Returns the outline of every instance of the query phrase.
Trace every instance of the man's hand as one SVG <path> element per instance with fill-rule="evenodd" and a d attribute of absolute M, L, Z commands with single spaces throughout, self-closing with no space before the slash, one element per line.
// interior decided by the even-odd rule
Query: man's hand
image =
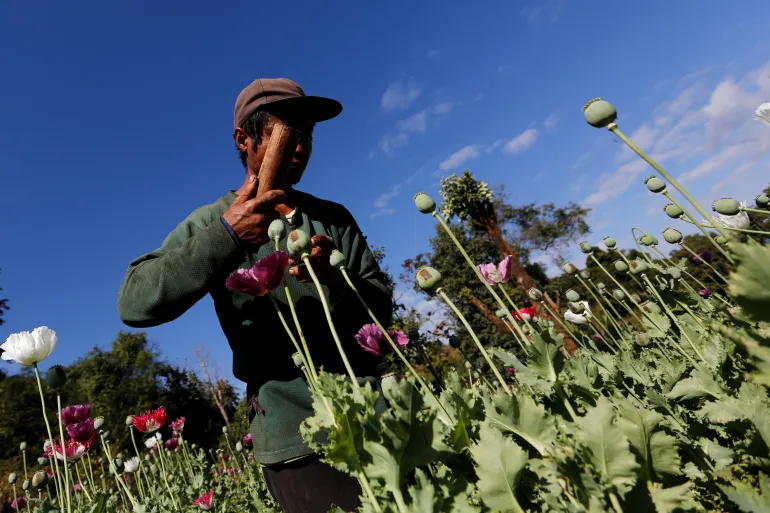
<path fill-rule="evenodd" d="M 314 235 L 311 239 L 313 247 L 308 257 L 314 271 L 320 282 L 332 288 L 342 285 L 343 277 L 339 270 L 331 266 L 330 261 L 330 256 L 335 247 L 333 240 L 329 237 L 325 235 Z M 291 259 L 288 263 L 292 266 L 288 272 L 301 283 L 307 283 L 312 281 L 308 270 L 305 266 L 299 267 L 299 264 L 304 263 L 300 260 Z"/>
<path fill-rule="evenodd" d="M 268 228 L 271 222 L 280 216 L 275 209 L 276 205 L 285 203 L 287 198 L 285 192 L 276 190 L 269 191 L 257 198 L 256 195 L 258 184 L 256 176 L 250 174 L 239 191 L 237 197 L 223 215 L 224 218 L 243 244 L 249 248 L 257 248 L 269 241 Z"/>

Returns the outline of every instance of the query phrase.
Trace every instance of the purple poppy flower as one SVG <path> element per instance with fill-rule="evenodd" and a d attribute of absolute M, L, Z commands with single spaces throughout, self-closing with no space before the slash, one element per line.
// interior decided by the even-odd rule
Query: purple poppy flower
<path fill-rule="evenodd" d="M 88 418 L 83 421 L 66 425 L 67 433 L 72 440 L 83 443 L 89 442 L 97 435 L 94 426 L 94 419 Z"/>
<path fill-rule="evenodd" d="M 88 418 L 90 410 L 90 403 L 85 405 L 73 405 L 63 408 L 61 412 L 61 420 L 63 425 L 76 424 L 84 421 Z"/>

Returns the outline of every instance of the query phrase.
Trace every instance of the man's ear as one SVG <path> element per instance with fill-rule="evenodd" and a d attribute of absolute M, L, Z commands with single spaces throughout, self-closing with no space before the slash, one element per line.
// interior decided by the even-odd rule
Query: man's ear
<path fill-rule="evenodd" d="M 242 152 L 250 152 L 252 145 L 252 141 L 251 139 L 242 128 L 239 127 L 234 130 L 233 137 L 235 141 L 237 148 Z"/>

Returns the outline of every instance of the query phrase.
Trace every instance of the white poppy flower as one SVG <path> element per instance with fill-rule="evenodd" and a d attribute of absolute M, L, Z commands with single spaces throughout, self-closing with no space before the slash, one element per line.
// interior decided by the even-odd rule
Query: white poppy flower
<path fill-rule="evenodd" d="M 144 442 L 145 446 L 149 449 L 151 449 L 157 445 L 157 439 L 154 437 L 150 437 L 152 438 L 149 438 Z"/>
<path fill-rule="evenodd" d="M 134 472 L 138 469 L 139 465 L 139 458 L 137 457 L 133 457 L 124 462 L 124 471 L 130 473 Z"/>
<path fill-rule="evenodd" d="M 584 324 L 592 317 L 590 310 L 589 305 L 587 301 L 581 301 L 577 303 L 582 303 L 586 309 L 580 314 L 575 313 L 568 309 L 565 311 L 564 318 L 565 320 L 577 325 Z"/>
<path fill-rule="evenodd" d="M 47 327 L 43 326 L 37 328 L 30 333 L 25 331 L 20 333 L 13 334 L 8 337 L 5 343 L 0 346 L 3 351 L 2 355 L 2 359 L 15 361 L 20 364 L 26 366 L 31 366 L 42 361 L 51 354 L 55 347 L 58 340 L 55 332 Z"/>
<path fill-rule="evenodd" d="M 770 103 L 764 103 L 757 107 L 753 116 L 752 115 L 752 119 L 758 120 L 770 125 Z"/>
<path fill-rule="evenodd" d="M 725 228 L 732 229 L 748 229 L 750 225 L 750 219 L 748 215 L 745 211 L 741 211 L 737 214 L 733 215 L 723 215 L 718 213 L 714 213 L 713 217 L 717 224 Z M 708 227 L 713 227 L 709 222 L 704 221 L 703 226 Z M 745 207 L 747 202 L 743 201 L 740 206 Z"/>

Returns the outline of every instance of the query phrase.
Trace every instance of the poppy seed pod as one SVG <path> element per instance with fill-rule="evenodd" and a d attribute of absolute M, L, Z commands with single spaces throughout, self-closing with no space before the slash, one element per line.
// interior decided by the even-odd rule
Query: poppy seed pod
<path fill-rule="evenodd" d="M 612 123 L 617 119 L 617 112 L 614 106 L 608 102 L 597 97 L 587 102 L 583 109 L 584 115 L 587 122 L 592 126 L 598 128 L 602 128 L 606 127 Z"/>
<path fill-rule="evenodd" d="M 531 300 L 537 301 L 542 300 L 543 296 L 542 292 L 538 289 L 533 287 L 533 288 L 528 289 L 527 294 Z"/>
<path fill-rule="evenodd" d="M 603 241 L 605 245 L 608 249 L 612 249 L 616 246 L 616 242 L 613 238 L 608 236 L 603 239 Z"/>
<path fill-rule="evenodd" d="M 47 472 L 43 471 L 38 471 L 33 475 L 32 482 L 32 486 L 35 488 L 40 488 L 46 485 L 48 481 L 48 476 Z"/>
<path fill-rule="evenodd" d="M 649 342 L 649 340 L 646 334 L 642 333 L 637 333 L 635 336 L 635 343 L 640 346 L 646 346 Z"/>
<path fill-rule="evenodd" d="M 635 260 L 630 261 L 629 267 L 632 274 L 637 274 L 646 272 L 649 268 L 649 265 L 645 261 L 637 259 L 633 259 Z"/>
<path fill-rule="evenodd" d="M 449 338 L 449 342 L 450 346 L 456 349 L 458 349 L 462 346 L 462 342 L 460 338 L 459 337 L 455 335 L 451 335 Z"/>
<path fill-rule="evenodd" d="M 643 310 L 647 311 L 649 313 L 660 314 L 662 311 L 661 307 L 657 304 L 651 301 L 646 301 L 646 302 L 640 305 L 641 306 Z"/>
<path fill-rule="evenodd" d="M 330 265 L 335 268 L 340 268 L 344 266 L 345 260 L 343 253 L 336 249 L 334 249 L 330 256 Z"/>
<path fill-rule="evenodd" d="M 593 249 L 591 245 L 588 242 L 584 241 L 580 243 L 580 247 L 581 251 L 585 254 L 589 254 L 592 253 Z"/>
<path fill-rule="evenodd" d="M 682 209 L 678 206 L 672 203 L 664 206 L 664 212 L 671 218 L 675 219 L 679 219 L 684 213 Z"/>
<path fill-rule="evenodd" d="M 37 460 L 38 464 L 42 466 L 43 465 L 47 465 L 45 464 L 49 463 L 49 459 L 45 457 L 39 457 Z"/>
<path fill-rule="evenodd" d="M 595 287 L 601 291 L 602 291 L 606 289 L 606 285 L 602 282 L 597 282 L 595 285 L 597 286 Z"/>
<path fill-rule="evenodd" d="M 725 244 L 728 242 L 726 237 L 720 235 L 716 237 L 715 240 L 718 244 Z"/>
<path fill-rule="evenodd" d="M 296 367 L 301 368 L 304 366 L 304 361 L 301 354 L 299 352 L 295 352 L 292 356 L 293 362 Z"/>
<path fill-rule="evenodd" d="M 639 238 L 640 245 L 641 244 L 645 246 L 651 246 L 655 243 L 655 239 L 651 236 L 647 234 L 644 235 Z"/>
<path fill-rule="evenodd" d="M 723 215 L 736 215 L 741 211 L 740 204 L 737 200 L 730 198 L 723 198 L 716 201 L 712 204 L 712 209 L 717 212 Z"/>
<path fill-rule="evenodd" d="M 94 429 L 99 429 L 103 426 L 104 422 L 104 417 L 100 416 L 94 419 Z"/>
<path fill-rule="evenodd" d="M 576 314 L 580 314 L 584 312 L 585 310 L 585 306 L 581 301 L 580 303 L 576 302 L 568 302 L 568 307 L 570 311 Z"/>
<path fill-rule="evenodd" d="M 222 432 L 223 434 L 227 434 L 228 430 L 227 426 L 223 426 L 222 428 Z"/>
<path fill-rule="evenodd" d="M 619 301 L 625 299 L 625 294 L 622 290 L 618 289 L 614 289 L 612 293 L 613 297 Z"/>
<path fill-rule="evenodd" d="M 127 416 L 125 422 L 126 426 L 130 426 L 129 427 L 133 425 L 133 416 Z"/>
<path fill-rule="evenodd" d="M 629 267 L 627 263 L 623 260 L 618 260 L 614 262 L 614 266 L 617 271 L 622 272 L 628 271 Z"/>
<path fill-rule="evenodd" d="M 681 278 L 682 274 L 681 270 L 677 267 L 673 266 L 667 268 L 665 272 L 671 276 L 672 278 L 677 279 Z"/>
<path fill-rule="evenodd" d="M 48 385 L 55 389 L 60 389 L 65 386 L 67 379 L 66 373 L 64 369 L 61 365 L 54 365 L 47 371 L 46 376 L 46 381 Z"/>
<path fill-rule="evenodd" d="M 585 280 L 589 280 L 591 277 L 591 275 L 589 271 L 587 270 L 583 270 L 579 272 L 579 276 L 583 279 Z"/>
<path fill-rule="evenodd" d="M 305 254 L 309 255 L 312 250 L 312 242 L 310 236 L 302 230 L 294 230 L 288 235 L 287 246 L 288 252 L 292 258 L 296 259 L 300 258 Z"/>
<path fill-rule="evenodd" d="M 416 274 L 417 285 L 423 290 L 427 292 L 433 292 L 440 288 L 442 277 L 441 273 L 437 270 L 431 267 L 426 266 L 419 269 Z"/>
<path fill-rule="evenodd" d="M 663 192 L 666 188 L 665 182 L 656 176 L 651 176 L 644 181 L 647 186 L 648 190 L 654 193 L 659 193 Z"/>
<path fill-rule="evenodd" d="M 563 265 L 563 269 L 567 274 L 572 275 L 576 274 L 578 272 L 578 268 L 573 264 L 569 262 L 568 262 Z"/>
<path fill-rule="evenodd" d="M 27 446 L 26 442 L 21 442 L 19 448 L 20 452 L 22 452 L 26 451 L 27 447 Z"/>
<path fill-rule="evenodd" d="M 471 363 L 467 361 L 466 360 L 465 365 L 466 369 L 471 370 L 473 369 L 473 367 Z"/>
<path fill-rule="evenodd" d="M 241 442 L 239 440 L 235 445 L 235 450 L 238 452 L 242 452 L 243 448 L 243 446 Z"/>
<path fill-rule="evenodd" d="M 110 431 L 108 430 L 106 430 L 101 433 L 102 435 L 105 439 L 109 437 Z M 159 432 L 158 435 L 160 435 Z"/>
<path fill-rule="evenodd" d="M 285 225 L 282 219 L 276 219 L 272 221 L 268 228 L 268 236 L 274 241 L 280 240 L 284 233 L 285 229 Z"/>
<path fill-rule="evenodd" d="M 507 311 L 504 309 L 498 309 L 495 313 L 496 316 L 501 319 L 506 317 L 507 315 Z"/>
<path fill-rule="evenodd" d="M 637 294 L 633 293 L 635 294 L 631 294 L 630 297 L 633 303 L 637 304 L 641 303 L 641 297 Z"/>
<path fill-rule="evenodd" d="M 10 473 L 8 479 L 9 483 L 14 485 L 17 480 L 17 474 L 15 473 Z"/>
<path fill-rule="evenodd" d="M 436 208 L 436 204 L 434 200 L 429 196 L 423 192 L 418 192 L 413 198 L 414 203 L 417 208 L 421 213 L 430 214 L 434 212 Z"/>
<path fill-rule="evenodd" d="M 579 293 L 572 289 L 568 289 L 565 293 L 565 297 L 570 301 L 575 302 L 575 301 L 579 301 L 580 297 Z"/>
<path fill-rule="evenodd" d="M 755 197 L 755 205 L 759 208 L 767 208 L 770 203 L 770 198 L 766 195 L 762 194 Z"/>
<path fill-rule="evenodd" d="M 664 239 L 669 243 L 674 244 L 678 244 L 683 238 L 682 233 L 675 229 L 669 227 L 665 229 L 662 233 Z"/>
<path fill-rule="evenodd" d="M 31 484 L 31 482 L 29 479 L 25 479 L 22 484 L 22 488 L 25 492 L 26 491 L 30 488 Z"/>

